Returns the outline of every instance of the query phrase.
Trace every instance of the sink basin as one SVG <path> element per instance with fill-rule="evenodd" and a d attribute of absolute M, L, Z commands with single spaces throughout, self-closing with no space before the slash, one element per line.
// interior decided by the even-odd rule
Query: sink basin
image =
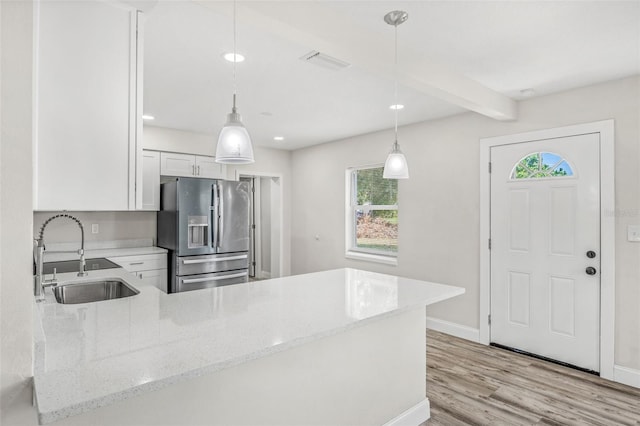
<path fill-rule="evenodd" d="M 54 287 L 53 292 L 58 303 L 65 304 L 72 304 L 85 303 L 115 299 L 133 296 L 140 292 L 121 280 L 115 278 L 101 280 L 68 284 Z"/>

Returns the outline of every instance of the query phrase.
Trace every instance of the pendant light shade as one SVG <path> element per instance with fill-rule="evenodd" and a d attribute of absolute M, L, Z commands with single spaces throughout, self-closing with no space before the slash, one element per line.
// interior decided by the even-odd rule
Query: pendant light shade
<path fill-rule="evenodd" d="M 247 130 L 242 123 L 240 115 L 235 106 L 235 94 L 232 111 L 228 116 L 226 123 L 219 133 L 216 151 L 216 162 L 227 164 L 247 164 L 255 162 L 254 157 L 251 139 Z"/>
<path fill-rule="evenodd" d="M 384 167 L 383 178 L 390 179 L 408 179 L 409 177 L 407 162 L 396 140 L 391 151 L 388 155 Z"/>
<path fill-rule="evenodd" d="M 383 178 L 390 179 L 408 179 L 409 175 L 407 162 L 405 156 L 400 149 L 397 141 L 398 117 L 398 111 L 397 88 L 398 79 L 397 74 L 397 51 L 397 26 L 408 20 L 408 13 L 404 11 L 392 11 L 385 15 L 384 19 L 386 23 L 395 27 L 395 55 L 394 59 L 395 69 L 395 104 L 396 108 L 393 108 L 395 112 L 395 140 L 393 144 L 392 149 L 388 155 L 385 164 L 383 172 Z"/>
<path fill-rule="evenodd" d="M 215 160 L 217 163 L 230 164 L 244 164 L 255 163 L 251 139 L 249 134 L 242 122 L 241 117 L 236 108 L 236 60 L 233 63 L 233 76 L 234 88 L 232 112 L 228 114 L 227 121 L 219 134 L 217 143 Z M 233 32 L 234 42 L 233 57 L 236 58 L 236 3 L 234 0 L 233 7 Z"/>

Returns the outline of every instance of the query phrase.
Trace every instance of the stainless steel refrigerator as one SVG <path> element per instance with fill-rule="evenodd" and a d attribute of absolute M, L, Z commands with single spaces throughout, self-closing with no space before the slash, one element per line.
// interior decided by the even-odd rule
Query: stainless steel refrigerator
<path fill-rule="evenodd" d="M 179 177 L 177 180 L 161 184 L 161 208 L 157 215 L 158 246 L 169 249 L 169 293 L 173 293 L 247 282 L 249 261 L 249 216 L 250 190 L 248 182 L 242 182 Z"/>

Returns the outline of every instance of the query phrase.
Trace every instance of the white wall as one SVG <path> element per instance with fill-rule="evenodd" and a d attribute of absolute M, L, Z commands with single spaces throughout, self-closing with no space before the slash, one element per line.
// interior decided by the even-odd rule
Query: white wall
<path fill-rule="evenodd" d="M 640 370 L 640 243 L 626 242 L 627 224 L 640 224 L 640 78 L 633 77 L 520 102 L 518 121 L 500 122 L 472 113 L 401 127 L 399 131 L 399 142 L 408 159 L 411 179 L 399 182 L 399 250 L 397 267 L 344 259 L 345 168 L 383 162 L 394 138 L 391 131 L 379 132 L 295 151 L 292 156 L 293 174 L 292 273 L 296 274 L 347 266 L 461 286 L 467 290 L 463 296 L 429 307 L 427 315 L 477 329 L 479 322 L 479 139 L 483 138 L 615 118 L 616 192 L 616 211 L 607 213 L 616 216 L 616 337 L 615 364 Z"/>
<path fill-rule="evenodd" d="M 278 175 L 282 177 L 281 182 L 283 186 L 283 267 L 282 276 L 289 275 L 291 270 L 291 229 L 290 225 L 291 221 L 291 153 L 288 151 L 272 149 L 254 146 L 254 155 L 256 162 L 248 165 L 227 166 L 227 177 L 235 180 L 236 172 L 248 175 L 256 174 L 267 175 Z M 159 127 L 145 126 L 143 134 L 143 149 L 178 152 L 214 156 L 215 152 L 216 136 Z"/>
<path fill-rule="evenodd" d="M 32 324 L 33 282 L 31 273 L 32 251 L 32 79 L 33 62 L 32 57 L 33 6 L 31 2 L 16 2 L 0 1 L 1 29 L 0 111 L 1 117 L 0 181 L 0 405 L 0 424 L 15 424 L 20 421 L 16 417 L 17 407 L 26 407 L 30 394 L 29 384 L 32 373 Z"/>

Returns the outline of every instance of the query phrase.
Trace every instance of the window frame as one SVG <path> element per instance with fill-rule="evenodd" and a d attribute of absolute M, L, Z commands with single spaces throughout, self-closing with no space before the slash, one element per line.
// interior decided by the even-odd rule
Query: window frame
<path fill-rule="evenodd" d="M 555 179 L 572 179 L 577 177 L 574 165 L 564 156 L 556 152 L 546 151 L 536 151 L 526 155 L 516 162 L 512 168 L 509 178 L 510 181 L 542 180 Z M 547 169 L 542 168 L 544 162 L 543 157 L 544 154 L 549 154 L 560 158 L 554 164 Z M 538 170 L 532 169 L 525 164 L 525 161 L 535 155 L 538 159 Z M 552 174 L 555 170 L 563 164 L 564 162 L 568 170 L 566 175 L 556 175 Z M 528 173 L 528 175 L 524 177 L 517 177 L 517 171 L 518 167 L 524 168 Z"/>
<path fill-rule="evenodd" d="M 362 210 L 372 211 L 379 210 L 394 210 L 399 212 L 397 200 L 395 205 L 361 205 L 357 204 L 356 178 L 356 172 L 360 170 L 379 168 L 383 168 L 385 164 L 374 164 L 372 165 L 348 167 L 345 172 L 345 258 L 386 264 L 396 266 L 397 262 L 398 251 L 390 251 L 378 249 L 373 249 L 357 247 L 357 235 L 356 210 Z"/>

